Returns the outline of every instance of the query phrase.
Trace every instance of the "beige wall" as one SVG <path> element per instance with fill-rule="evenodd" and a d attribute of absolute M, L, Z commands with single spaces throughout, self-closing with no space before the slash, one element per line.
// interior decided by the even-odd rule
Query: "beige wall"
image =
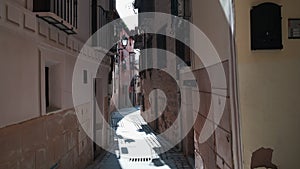
<path fill-rule="evenodd" d="M 287 38 L 287 18 L 300 18 L 300 12 L 299 8 L 300 4 L 300 0 L 290 0 L 272 1 L 282 5 L 282 12 L 283 46 L 283 50 L 255 51 L 250 51 L 250 12 L 251 6 L 256 5 L 264 1 L 250 0 L 236 0 L 236 6 L 235 10 L 236 14 L 236 38 L 238 63 L 240 106 L 241 114 L 244 161 L 244 168 L 250 168 L 251 156 L 253 152 L 261 147 L 271 148 L 274 150 L 273 155 L 273 163 L 280 168 L 288 169 L 297 168 L 298 164 L 298 158 L 300 154 L 299 114 L 300 107 L 298 94 L 300 93 L 300 79 L 299 75 L 300 71 L 300 59 L 299 54 L 300 40 L 292 40 Z"/>

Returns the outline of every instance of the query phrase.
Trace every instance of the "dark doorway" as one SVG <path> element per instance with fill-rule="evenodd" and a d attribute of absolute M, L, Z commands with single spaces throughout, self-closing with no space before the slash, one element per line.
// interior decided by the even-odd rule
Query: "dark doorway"
<path fill-rule="evenodd" d="M 47 109 L 50 105 L 49 100 L 49 67 L 45 67 L 45 93 L 46 107 Z"/>

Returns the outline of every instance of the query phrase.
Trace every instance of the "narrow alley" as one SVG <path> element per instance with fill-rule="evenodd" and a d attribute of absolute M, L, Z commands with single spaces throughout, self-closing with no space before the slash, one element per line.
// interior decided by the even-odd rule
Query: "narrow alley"
<path fill-rule="evenodd" d="M 297 169 L 300 155 L 300 86 L 300 0 L 0 0 L 0 169 L 253 169 L 264 168 L 281 169 Z"/>

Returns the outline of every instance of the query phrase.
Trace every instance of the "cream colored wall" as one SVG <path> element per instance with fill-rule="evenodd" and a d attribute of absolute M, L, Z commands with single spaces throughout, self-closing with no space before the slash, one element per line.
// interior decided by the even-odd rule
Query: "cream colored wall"
<path fill-rule="evenodd" d="M 244 168 L 250 168 L 251 156 L 253 152 L 261 147 L 271 148 L 274 149 L 273 156 L 273 162 L 278 168 L 289 169 L 297 168 L 298 164 L 298 158 L 300 155 L 300 136 L 299 132 L 300 126 L 300 105 L 299 100 L 300 88 L 300 54 L 299 50 L 300 46 L 300 40 L 291 40 L 287 38 L 287 18 L 300 18 L 300 0 L 290 0 L 272 1 L 282 5 L 282 24 L 283 42 L 284 50 L 254 51 L 250 51 L 250 12 L 251 6 L 259 4 L 264 1 L 250 0 L 235 0 L 236 23 L 236 41 L 238 64 L 240 105 L 241 115 L 244 162 Z"/>

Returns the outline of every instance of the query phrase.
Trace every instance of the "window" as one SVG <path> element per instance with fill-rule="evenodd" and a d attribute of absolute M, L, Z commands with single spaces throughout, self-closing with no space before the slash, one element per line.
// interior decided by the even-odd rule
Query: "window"
<path fill-rule="evenodd" d="M 157 48 L 160 49 L 162 49 L 160 50 L 158 50 L 157 55 L 157 64 L 158 68 L 165 68 L 167 65 L 166 47 L 166 37 L 165 35 L 157 34 Z M 161 50 L 163 50 L 162 52 Z"/>
<path fill-rule="evenodd" d="M 49 107 L 50 106 L 49 99 L 49 67 L 45 67 L 45 95 L 46 107 Z"/>
<path fill-rule="evenodd" d="M 57 63 L 46 62 L 44 69 L 45 76 L 44 80 L 45 88 L 45 103 L 46 113 L 49 113 L 61 109 L 61 88 L 62 84 L 61 75 L 61 64 Z"/>
<path fill-rule="evenodd" d="M 83 70 L 83 83 L 86 84 L 87 84 L 87 70 Z"/>
<path fill-rule="evenodd" d="M 189 48 L 185 46 L 185 44 L 178 40 L 176 40 L 176 54 L 181 60 L 185 62 L 186 65 L 189 66 L 191 65 L 190 58 L 190 54 L 188 52 Z"/>
<path fill-rule="evenodd" d="M 178 0 L 171 0 L 171 14 L 177 16 L 178 16 Z"/>
<path fill-rule="evenodd" d="M 146 56 L 147 59 L 146 68 L 152 68 L 153 66 L 153 59 L 152 50 L 151 48 L 153 47 L 152 42 L 152 38 L 150 38 L 147 42 L 147 46 L 146 44 L 148 51 L 147 49 Z"/>

